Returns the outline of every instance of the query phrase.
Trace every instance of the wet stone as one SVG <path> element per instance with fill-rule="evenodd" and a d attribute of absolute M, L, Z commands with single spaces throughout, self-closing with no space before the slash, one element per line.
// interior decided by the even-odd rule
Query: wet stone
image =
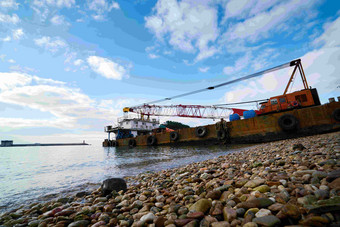
<path fill-rule="evenodd" d="M 117 191 L 117 192 L 122 190 L 125 191 L 127 190 L 127 186 L 125 180 L 121 178 L 112 178 L 104 180 L 101 186 L 101 190 L 103 195 L 105 196 L 109 194 L 113 191 Z"/>
<path fill-rule="evenodd" d="M 243 227 L 258 227 L 258 225 L 254 222 L 249 222 L 245 224 L 244 223 Z"/>
<path fill-rule="evenodd" d="M 204 217 L 204 213 L 202 212 L 191 212 L 186 215 L 187 218 L 196 219 L 200 219 Z"/>
<path fill-rule="evenodd" d="M 273 227 L 280 224 L 281 223 L 280 219 L 275 216 L 271 215 L 262 217 L 256 218 L 255 217 L 252 221 L 259 225 L 267 227 Z"/>
<path fill-rule="evenodd" d="M 80 221 L 76 221 L 69 224 L 68 227 L 86 227 L 91 223 L 87 220 L 78 220 Z"/>
<path fill-rule="evenodd" d="M 306 219 L 300 221 L 300 225 L 301 224 L 305 226 L 324 226 L 328 224 L 329 222 L 330 221 L 326 218 L 319 216 L 312 216 L 314 217 L 309 217 Z"/>
<path fill-rule="evenodd" d="M 205 213 L 206 212 L 211 208 L 212 204 L 212 202 L 210 200 L 206 199 L 200 199 L 189 208 L 190 211 L 194 211 L 201 212 Z"/>
<path fill-rule="evenodd" d="M 255 180 L 251 180 L 247 182 L 244 186 L 245 187 L 254 188 L 264 183 L 265 183 L 265 179 L 253 179 Z"/>
<path fill-rule="evenodd" d="M 230 222 L 234 220 L 235 218 L 236 220 L 237 215 L 236 210 L 233 210 L 235 209 L 225 207 L 223 210 L 223 213 L 224 221 L 226 221 Z"/>
<path fill-rule="evenodd" d="M 327 199 L 329 196 L 329 191 L 325 190 L 323 190 L 317 189 L 319 190 L 314 191 L 314 196 L 315 194 L 316 199 L 321 200 Z"/>
<path fill-rule="evenodd" d="M 340 178 L 340 169 L 336 170 L 335 170 L 328 173 L 326 179 L 328 182 L 331 182 L 337 178 Z"/>
<path fill-rule="evenodd" d="M 244 216 L 244 215 L 246 211 L 244 208 L 240 208 L 236 209 L 237 216 L 241 217 Z"/>
<path fill-rule="evenodd" d="M 193 220 L 191 219 L 176 219 L 175 222 L 176 226 L 184 226 Z"/>
<path fill-rule="evenodd" d="M 273 212 L 277 212 L 281 210 L 284 205 L 280 203 L 276 203 L 271 205 L 268 207 L 269 210 Z"/>
<path fill-rule="evenodd" d="M 211 227 L 230 227 L 230 226 L 229 222 L 225 221 L 220 221 L 222 222 L 215 222 L 211 223 Z"/>
<path fill-rule="evenodd" d="M 256 213 L 255 215 L 257 218 L 260 217 L 271 215 L 271 211 L 267 209 L 261 209 L 257 212 Z"/>
<path fill-rule="evenodd" d="M 274 202 L 272 200 L 265 198 L 257 198 L 244 202 L 240 203 L 236 206 L 239 208 L 243 208 L 247 209 L 256 207 L 259 208 L 265 208 L 273 204 Z"/>
<path fill-rule="evenodd" d="M 317 178 L 322 179 L 328 176 L 329 175 L 325 172 L 321 171 L 317 171 L 313 173 L 312 176 Z"/>
<path fill-rule="evenodd" d="M 340 190 L 340 178 L 338 178 L 334 180 L 330 183 L 329 184 L 328 186 L 332 189 Z"/>
<path fill-rule="evenodd" d="M 264 193 L 270 191 L 270 187 L 267 185 L 263 185 L 256 187 L 252 190 L 257 191 L 258 191 L 262 193 Z"/>
<path fill-rule="evenodd" d="M 207 198 L 211 198 L 212 200 L 216 200 L 220 199 L 220 197 L 222 193 L 221 191 L 217 190 L 213 190 L 209 192 L 208 193 L 206 197 Z"/>

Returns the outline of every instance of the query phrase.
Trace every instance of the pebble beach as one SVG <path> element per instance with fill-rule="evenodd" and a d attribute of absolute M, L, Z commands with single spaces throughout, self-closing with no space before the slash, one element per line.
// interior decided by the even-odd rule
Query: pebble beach
<path fill-rule="evenodd" d="M 56 198 L 46 203 L 33 203 L 0 215 L 0 226 L 28 226 L 32 227 L 59 226 L 136 226 L 159 227 L 164 226 L 171 227 L 182 226 L 191 227 L 200 226 L 205 227 L 244 226 L 248 227 L 265 226 L 340 226 L 340 132 L 332 133 L 259 144 L 253 147 L 205 161 L 194 163 L 178 168 L 149 173 L 143 173 L 136 176 L 126 177 L 127 189 L 108 193 L 104 193 L 101 187 L 93 191 L 81 191 L 72 197 Z"/>

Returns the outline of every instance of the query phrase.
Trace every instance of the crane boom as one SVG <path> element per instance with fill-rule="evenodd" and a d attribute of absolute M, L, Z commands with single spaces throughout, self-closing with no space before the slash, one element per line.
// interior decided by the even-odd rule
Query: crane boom
<path fill-rule="evenodd" d="M 149 118 L 151 116 L 176 116 L 180 117 L 203 118 L 213 119 L 224 118 L 228 118 L 231 113 L 238 113 L 241 117 L 246 110 L 233 108 L 221 107 L 221 105 L 210 106 L 194 105 L 153 105 L 156 103 L 174 99 L 177 98 L 202 92 L 204 91 L 211 90 L 234 83 L 250 79 L 271 72 L 288 67 L 295 66 L 292 75 L 284 93 L 286 93 L 294 77 L 295 73 L 298 69 L 301 75 L 304 85 L 305 89 L 308 89 L 308 85 L 301 63 L 301 59 L 297 59 L 290 62 L 285 63 L 278 66 L 274 67 L 255 73 L 219 84 L 202 89 L 158 100 L 132 107 L 125 107 L 123 110 L 124 113 L 131 112 L 139 114 L 142 119 L 145 115 Z M 255 112 L 259 113 L 258 111 Z"/>
<path fill-rule="evenodd" d="M 142 105 L 129 108 L 128 106 L 122 110 L 126 113 L 129 112 L 138 113 L 141 117 L 145 116 L 149 117 L 150 116 L 174 116 L 183 117 L 198 118 L 213 119 L 228 118 L 231 113 L 237 113 L 242 116 L 245 109 L 230 108 L 213 106 L 191 105 L 151 105 L 146 104 Z"/>

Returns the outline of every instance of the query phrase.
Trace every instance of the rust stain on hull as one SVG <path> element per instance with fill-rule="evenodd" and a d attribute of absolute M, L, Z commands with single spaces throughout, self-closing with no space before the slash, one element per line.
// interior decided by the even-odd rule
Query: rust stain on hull
<path fill-rule="evenodd" d="M 180 138 L 176 141 L 170 141 L 170 132 L 153 133 L 157 141 L 156 145 L 171 145 L 194 144 L 215 144 L 238 143 L 254 143 L 284 139 L 339 130 L 340 128 L 340 121 L 337 121 L 334 117 L 335 110 L 340 109 L 340 102 L 331 102 L 323 105 L 299 109 L 259 116 L 253 118 L 221 123 L 219 122 L 215 124 L 202 126 L 207 129 L 206 135 L 199 137 L 196 134 L 196 128 L 188 128 L 177 130 Z M 284 115 L 293 115 L 297 120 L 297 124 L 295 130 L 283 130 L 278 123 L 280 119 Z M 133 138 L 119 139 L 116 141 L 118 145 L 116 146 L 129 146 L 129 140 L 134 139 L 136 142 L 136 146 L 148 146 L 147 140 L 150 135 L 144 135 Z M 220 133 L 219 130 L 224 130 L 227 134 L 223 137 Z M 110 146 L 109 141 L 105 140 L 103 146 Z"/>

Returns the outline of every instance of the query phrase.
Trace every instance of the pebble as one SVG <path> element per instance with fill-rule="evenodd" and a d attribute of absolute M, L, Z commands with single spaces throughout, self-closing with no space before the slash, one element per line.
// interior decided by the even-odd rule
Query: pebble
<path fill-rule="evenodd" d="M 257 212 L 256 212 L 255 216 L 257 217 L 261 217 L 271 215 L 272 214 L 270 210 L 266 209 L 261 209 Z"/>
<path fill-rule="evenodd" d="M 291 224 L 309 226 L 338 226 L 340 218 L 340 173 L 339 168 L 340 148 L 339 144 L 340 132 L 260 144 L 239 152 L 232 153 L 209 160 L 190 164 L 174 169 L 163 170 L 159 172 L 145 173 L 126 178 L 127 188 L 123 185 L 121 192 L 116 190 L 103 192 L 101 188 L 90 192 L 77 192 L 74 197 L 61 198 L 45 203 L 35 203 L 27 207 L 23 207 L 0 215 L 0 226 L 25 226 L 36 227 L 59 226 L 136 226 L 160 227 L 165 226 L 171 227 L 184 226 L 188 227 L 201 226 L 228 226 L 244 226 L 248 227 L 267 226 L 277 226 Z"/>
<path fill-rule="evenodd" d="M 259 225 L 268 227 L 272 227 L 280 224 L 281 223 L 280 219 L 275 216 L 271 215 L 267 215 L 269 216 L 257 217 L 259 218 L 254 218 L 253 221 L 254 222 Z"/>

